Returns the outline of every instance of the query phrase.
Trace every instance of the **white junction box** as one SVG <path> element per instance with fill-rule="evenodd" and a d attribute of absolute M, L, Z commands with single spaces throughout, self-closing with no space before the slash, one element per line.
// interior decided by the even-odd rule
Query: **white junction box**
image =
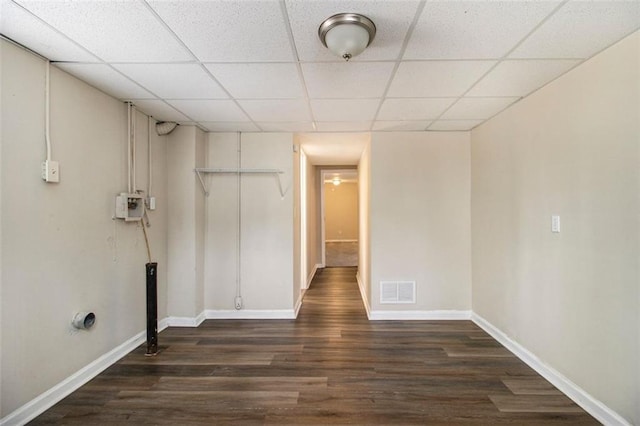
<path fill-rule="evenodd" d="M 116 196 L 116 202 L 115 217 L 129 221 L 138 221 L 142 219 L 144 212 L 144 201 L 142 195 L 136 194 L 121 193 L 120 195 Z"/>
<path fill-rule="evenodd" d="M 59 162 L 50 160 L 44 160 L 41 165 L 41 176 L 44 181 L 51 183 L 59 183 Z"/>

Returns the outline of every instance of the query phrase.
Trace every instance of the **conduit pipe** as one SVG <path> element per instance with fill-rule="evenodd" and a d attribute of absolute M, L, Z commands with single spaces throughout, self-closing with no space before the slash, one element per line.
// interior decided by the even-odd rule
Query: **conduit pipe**
<path fill-rule="evenodd" d="M 131 112 L 132 106 L 131 102 L 127 102 L 127 111 L 128 115 L 127 124 L 128 125 L 127 138 L 128 143 L 127 148 L 127 162 L 128 168 L 127 166 L 128 180 L 128 194 L 131 194 L 132 190 L 131 179 Z"/>
<path fill-rule="evenodd" d="M 50 129 L 50 62 L 48 59 L 46 62 L 45 85 L 45 132 L 46 154 L 46 160 L 51 162 L 51 152 Z"/>
<path fill-rule="evenodd" d="M 148 175 L 147 196 L 149 200 L 152 196 L 152 152 L 150 136 L 151 132 L 151 121 L 150 116 L 147 116 L 147 149 L 148 159 L 147 157 L 148 165 Z"/>
<path fill-rule="evenodd" d="M 128 168 L 128 194 L 132 194 L 137 193 L 136 180 L 137 180 L 136 173 L 136 108 L 131 102 L 127 102 L 128 116 L 128 145 L 127 150 Z"/>
<path fill-rule="evenodd" d="M 132 151 L 131 155 L 132 161 L 131 168 L 132 166 L 132 187 L 133 193 L 137 193 L 136 180 L 137 180 L 136 173 L 136 110 L 135 105 L 132 105 L 132 119 L 131 117 L 132 123 Z"/>
<path fill-rule="evenodd" d="M 236 293 L 236 297 L 234 301 L 234 305 L 236 310 L 242 309 L 241 278 L 241 263 L 242 257 L 241 252 L 242 230 L 241 232 L 242 224 L 242 213 L 241 209 L 242 205 L 241 172 L 242 166 L 242 136 L 240 131 L 237 134 L 237 208 L 237 266 Z"/>

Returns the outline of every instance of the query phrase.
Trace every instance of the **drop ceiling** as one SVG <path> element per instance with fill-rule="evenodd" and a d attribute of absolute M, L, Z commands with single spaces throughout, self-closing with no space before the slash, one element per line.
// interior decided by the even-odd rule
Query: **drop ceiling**
<path fill-rule="evenodd" d="M 141 110 L 159 120 L 198 125 L 208 131 L 359 132 L 401 130 L 469 130 L 629 34 L 640 29 L 640 1 L 420 1 L 402 0 L 374 1 L 288 0 L 166 1 L 57 1 L 1 0 L 0 33 L 51 60 L 54 65 L 121 100 L 131 101 Z M 318 40 L 317 28 L 324 19 L 339 12 L 363 13 L 375 22 L 378 32 L 372 44 L 364 53 L 347 63 L 333 56 Z"/>

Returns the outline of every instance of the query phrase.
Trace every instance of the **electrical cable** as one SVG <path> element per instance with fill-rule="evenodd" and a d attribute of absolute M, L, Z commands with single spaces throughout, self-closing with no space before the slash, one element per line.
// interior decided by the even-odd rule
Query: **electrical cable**
<path fill-rule="evenodd" d="M 149 263 L 153 262 L 152 261 L 151 250 L 147 232 L 147 227 L 149 224 L 146 207 L 144 207 L 144 202 L 143 204 L 143 216 L 141 219 L 141 223 L 145 241 L 148 257 Z M 145 225 L 145 217 L 147 220 L 147 225 Z"/>

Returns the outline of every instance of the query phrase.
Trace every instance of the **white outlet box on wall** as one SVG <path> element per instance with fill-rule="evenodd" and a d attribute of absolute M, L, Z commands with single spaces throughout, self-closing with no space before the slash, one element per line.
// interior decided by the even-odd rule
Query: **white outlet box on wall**
<path fill-rule="evenodd" d="M 41 175 L 43 180 L 49 183 L 59 183 L 59 162 L 51 160 L 46 160 L 42 162 L 41 171 Z"/>

